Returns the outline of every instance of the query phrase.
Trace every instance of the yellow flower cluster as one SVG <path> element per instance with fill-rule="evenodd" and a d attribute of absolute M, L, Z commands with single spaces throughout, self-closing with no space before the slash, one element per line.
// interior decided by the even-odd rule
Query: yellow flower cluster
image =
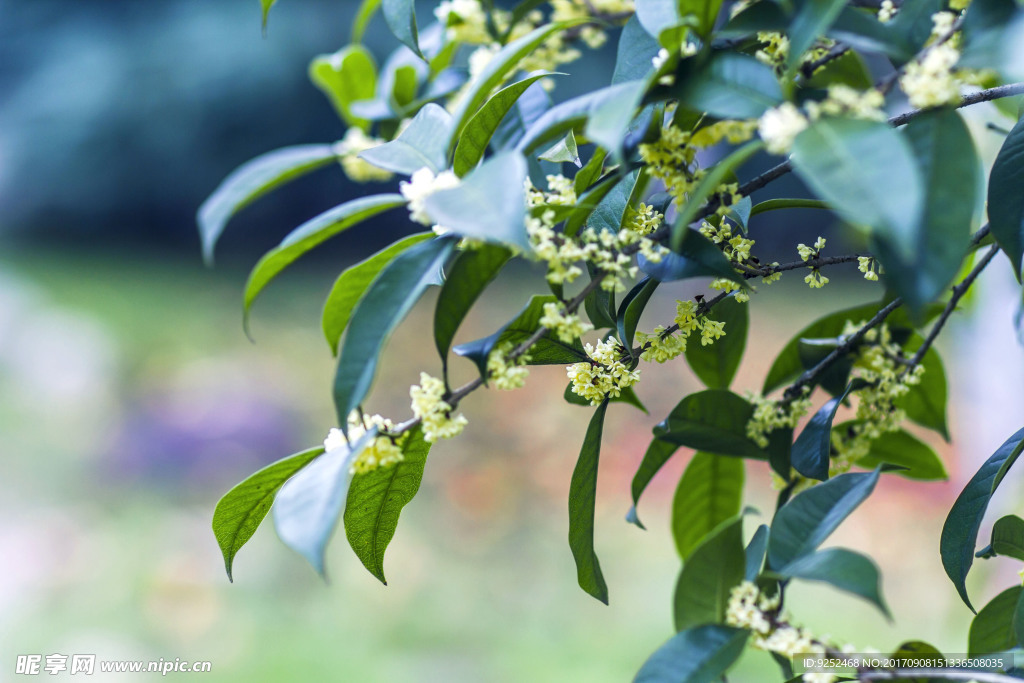
<path fill-rule="evenodd" d="M 551 0 L 552 12 L 551 21 L 556 22 L 562 22 L 583 19 L 589 19 L 596 15 L 605 20 L 617 19 L 621 22 L 628 18 L 635 10 L 633 0 Z M 599 48 L 606 42 L 607 36 L 604 30 L 598 26 L 590 24 L 584 26 L 580 32 L 581 39 L 591 48 Z"/>
<path fill-rule="evenodd" d="M 701 128 L 692 135 L 690 144 L 696 147 L 705 148 L 715 145 L 724 140 L 731 144 L 740 144 L 752 138 L 757 129 L 758 123 L 756 119 L 742 120 L 725 119 Z"/>
<path fill-rule="evenodd" d="M 453 438 L 462 432 L 468 421 L 461 413 L 452 417 L 452 406 L 444 400 L 445 386 L 442 380 L 421 372 L 419 386 L 415 385 L 410 388 L 410 396 L 412 400 L 412 410 L 415 417 L 421 420 L 424 438 L 428 442 L 432 443 L 440 439 Z"/>
<path fill-rule="evenodd" d="M 801 259 L 805 262 L 813 258 L 818 258 L 826 243 L 825 238 L 819 236 L 814 244 L 813 248 L 802 243 L 798 244 L 797 249 Z M 811 288 L 821 288 L 829 282 L 829 278 L 823 275 L 817 267 L 811 269 L 811 272 L 804 278 L 804 282 L 808 284 Z"/>
<path fill-rule="evenodd" d="M 525 182 L 526 200 L 528 208 L 546 205 L 559 206 L 571 206 L 576 204 L 577 200 L 573 180 L 559 175 L 547 175 L 548 191 L 542 191 L 536 188 L 528 178 Z"/>
<path fill-rule="evenodd" d="M 725 335 L 724 321 L 715 321 L 705 316 L 697 317 L 698 306 L 693 300 L 679 300 L 677 304 L 677 313 L 675 319 L 675 330 L 671 331 L 663 326 L 656 327 L 652 333 L 637 332 L 636 338 L 642 350 L 641 359 L 650 362 L 664 363 L 677 357 L 686 351 L 689 335 L 700 329 L 702 345 L 708 345 Z"/>
<path fill-rule="evenodd" d="M 911 105 L 918 108 L 934 107 L 957 102 L 960 95 L 960 81 L 953 70 L 960 56 L 959 51 L 948 42 L 932 46 L 920 60 L 911 62 L 906 65 L 903 75 L 899 79 L 900 87 L 907 96 Z"/>
<path fill-rule="evenodd" d="M 788 58 L 790 43 L 788 37 L 778 32 L 766 32 L 762 31 L 757 33 L 757 40 L 763 45 L 754 55 L 757 60 L 771 67 L 776 68 L 783 66 Z"/>
<path fill-rule="evenodd" d="M 829 85 L 827 97 L 820 102 L 809 101 L 806 105 L 807 114 L 812 121 L 824 116 L 842 116 L 861 119 L 883 121 L 887 119 L 883 109 L 885 102 L 884 94 L 880 91 L 873 88 L 863 91 L 856 90 L 848 85 Z"/>
<path fill-rule="evenodd" d="M 487 15 L 479 0 L 443 0 L 434 11 L 435 16 L 441 25 L 446 27 L 446 34 L 448 39 L 469 44 L 482 44 L 492 42 L 493 38 L 487 28 Z M 501 10 L 495 10 L 493 15 L 496 28 L 500 26 L 507 28 L 510 14 Z"/>
<path fill-rule="evenodd" d="M 640 347 L 644 349 L 640 356 L 642 360 L 650 362 L 664 363 L 677 357 L 685 352 L 687 344 L 687 336 L 667 333 L 665 326 L 658 326 L 649 334 L 638 331 L 635 336 L 636 340 Z"/>
<path fill-rule="evenodd" d="M 639 148 L 641 159 L 646 163 L 651 174 L 656 178 L 664 182 L 669 193 L 678 202 L 685 201 L 686 195 L 694 188 L 699 172 L 695 166 L 696 149 L 690 145 L 690 134 L 673 125 L 667 125 L 662 127 L 658 140 L 652 143 L 641 144 Z"/>
<path fill-rule="evenodd" d="M 863 273 L 866 280 L 873 281 L 878 281 L 878 275 L 876 271 L 876 260 L 872 257 L 858 257 L 858 270 Z"/>
<path fill-rule="evenodd" d="M 769 445 L 768 435 L 777 429 L 790 428 L 795 428 L 801 418 L 809 412 L 811 407 L 810 390 L 804 386 L 803 395 L 788 402 L 782 399 L 773 399 L 758 395 L 748 393 L 747 400 L 755 406 L 753 413 L 746 426 L 746 436 L 763 448 Z"/>
<path fill-rule="evenodd" d="M 755 245 L 755 241 L 746 238 L 739 234 L 733 236 L 731 224 L 723 218 L 718 228 L 705 220 L 699 229 L 700 233 L 719 246 L 730 261 L 738 265 L 743 265 L 752 259 L 751 248 Z M 740 285 L 732 280 L 724 278 L 720 278 L 711 282 L 709 288 L 727 292 L 737 291 L 735 297 L 736 301 L 744 303 L 749 301 L 749 293 L 741 290 Z"/>
<path fill-rule="evenodd" d="M 529 362 L 531 356 L 524 354 L 510 361 L 508 355 L 514 346 L 507 342 L 495 347 L 488 356 L 487 367 L 488 377 L 492 385 L 499 390 L 512 390 L 523 387 L 530 371 L 523 365 Z"/>
<path fill-rule="evenodd" d="M 346 132 L 345 136 L 335 144 L 334 151 L 340 158 L 340 163 L 344 172 L 349 179 L 357 183 L 376 182 L 384 182 L 392 179 L 392 173 L 374 166 L 359 157 L 359 153 L 383 144 L 385 140 L 366 135 L 358 126 L 352 126 Z"/>
<path fill-rule="evenodd" d="M 364 474 L 382 467 L 389 467 L 403 460 L 404 456 L 401 446 L 406 436 L 392 437 L 382 433 L 365 446 L 349 466 L 351 475 Z M 348 440 L 340 429 L 331 428 L 324 442 L 324 448 L 327 453 L 340 448 L 348 449 L 350 443 L 354 444 L 365 435 L 368 430 L 376 427 L 380 433 L 391 431 L 394 426 L 392 421 L 376 414 L 361 419 L 358 412 L 354 411 L 348 416 Z"/>
<path fill-rule="evenodd" d="M 596 345 L 586 344 L 584 349 L 591 360 L 567 366 L 567 375 L 572 383 L 572 392 L 590 401 L 591 405 L 599 405 L 603 400 L 620 396 L 622 390 L 634 385 L 639 379 L 640 374 L 638 370 L 630 370 L 623 362 L 623 358 L 629 358 L 629 352 L 621 346 L 615 338 L 609 337 Z"/>
<path fill-rule="evenodd" d="M 664 218 L 663 214 L 655 210 L 652 206 L 642 203 L 635 210 L 631 209 L 628 212 L 623 227 L 639 235 L 644 236 L 649 235 L 661 227 Z"/>
<path fill-rule="evenodd" d="M 591 324 L 581 319 L 578 315 L 567 312 L 559 303 L 550 302 L 543 305 L 544 314 L 539 321 L 540 325 L 551 331 L 562 341 L 566 343 L 571 343 L 585 333 L 593 329 Z"/>

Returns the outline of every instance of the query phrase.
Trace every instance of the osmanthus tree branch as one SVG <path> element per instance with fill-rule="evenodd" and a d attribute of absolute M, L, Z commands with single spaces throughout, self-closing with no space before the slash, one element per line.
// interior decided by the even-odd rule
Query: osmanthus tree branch
<path fill-rule="evenodd" d="M 938 669 L 896 669 L 867 671 L 858 674 L 857 680 L 864 682 L 875 681 L 908 681 L 921 679 L 957 681 L 975 681 L 979 683 L 1019 683 L 1021 679 L 1002 674 L 979 671 Z"/>

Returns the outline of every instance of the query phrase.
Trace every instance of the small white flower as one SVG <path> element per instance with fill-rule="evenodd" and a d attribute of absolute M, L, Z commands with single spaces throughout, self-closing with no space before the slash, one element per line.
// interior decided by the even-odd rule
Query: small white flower
<path fill-rule="evenodd" d="M 777 107 L 766 111 L 759 120 L 758 125 L 759 135 L 766 144 L 766 149 L 773 154 L 783 155 L 788 153 L 795 139 L 808 125 L 808 119 L 791 103 L 787 102 Z"/>
<path fill-rule="evenodd" d="M 415 222 L 430 226 L 434 224 L 426 210 L 425 200 L 437 191 L 455 188 L 460 184 L 459 178 L 450 170 L 443 171 L 436 175 L 428 168 L 424 167 L 414 172 L 408 181 L 402 181 L 399 186 L 401 194 L 406 198 L 410 212 L 410 218 Z"/>

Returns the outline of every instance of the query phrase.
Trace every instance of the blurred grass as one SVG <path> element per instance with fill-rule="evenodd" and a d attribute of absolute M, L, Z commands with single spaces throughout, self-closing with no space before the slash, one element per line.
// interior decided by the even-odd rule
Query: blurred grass
<path fill-rule="evenodd" d="M 390 586 L 381 586 L 358 564 L 340 533 L 329 550 L 327 587 L 275 538 L 268 522 L 235 560 L 236 584 L 228 584 L 208 522 L 218 496 L 261 465 L 319 441 L 335 420 L 329 394 L 333 363 L 319 332 L 319 307 L 334 275 L 321 269 L 300 269 L 281 278 L 254 307 L 254 346 L 241 333 L 239 306 L 244 273 L 232 267 L 208 272 L 196 260 L 177 261 L 137 252 L 102 255 L 25 250 L 0 256 L 0 448 L 6 457 L 0 494 L 0 657 L 6 668 L 18 653 L 92 653 L 102 658 L 211 660 L 210 680 L 628 681 L 649 653 L 671 635 L 671 596 L 678 567 L 666 519 L 672 492 L 685 458 L 676 458 L 653 484 L 640 507 L 647 533 L 624 524 L 629 480 L 642 455 L 652 426 L 697 383 L 682 363 L 645 367 L 639 393 L 652 412 L 648 417 L 622 405 L 612 409 L 602 453 L 597 545 L 612 594 L 609 608 L 579 592 L 567 544 L 565 495 L 589 412 L 563 403 L 564 372 L 558 368 L 534 369 L 526 389 L 510 394 L 483 391 L 464 406 L 471 425 L 460 439 L 435 447 L 419 497 L 406 509 L 385 564 Z M 882 567 L 895 625 L 854 599 L 814 586 L 793 587 L 791 609 L 797 622 L 859 646 L 890 649 L 912 634 L 955 653 L 965 647 L 967 616 L 942 574 L 936 549 L 942 518 L 957 490 L 950 483 L 913 484 L 892 477 L 837 535 L 834 542 L 871 552 Z M 757 388 L 771 358 L 796 328 L 816 316 L 814 295 L 794 277 L 761 293 L 737 390 Z M 400 418 L 408 414 L 407 388 L 421 370 L 436 373 L 439 365 L 428 333 L 431 305 L 425 300 L 391 341 L 369 410 Z M 540 282 L 526 270 L 512 272 L 475 308 L 460 340 L 486 334 L 514 313 Z M 774 506 L 765 467 L 748 466 L 748 496 L 765 519 Z M 749 653 L 733 681 L 777 680 L 762 653 Z M 829 289 L 851 305 L 877 296 L 877 288 L 839 278 Z M 672 317 L 672 297 L 659 292 L 641 328 Z M 472 377 L 469 363 L 458 363 L 457 377 Z M 984 584 L 988 567 L 981 568 L 974 586 Z"/>

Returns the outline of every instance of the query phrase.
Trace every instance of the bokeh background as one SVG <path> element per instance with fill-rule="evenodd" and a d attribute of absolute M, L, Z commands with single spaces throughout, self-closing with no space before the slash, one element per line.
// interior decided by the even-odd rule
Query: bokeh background
<path fill-rule="evenodd" d="M 345 130 L 304 74 L 309 59 L 345 44 L 355 4 L 339 0 L 285 0 L 276 7 L 263 37 L 257 0 L 0 0 L 0 681 L 13 679 L 17 654 L 94 653 L 101 659 L 211 660 L 206 680 L 481 681 L 625 681 L 671 632 L 670 597 L 679 566 L 668 527 L 672 491 L 688 455 L 682 450 L 652 485 L 640 508 L 647 532 L 625 524 L 629 481 L 656 423 L 697 382 L 682 362 L 645 369 L 639 392 L 652 414 L 616 405 L 606 430 L 599 487 L 597 545 L 611 589 L 610 608 L 579 592 L 566 540 L 568 479 L 590 414 L 561 401 L 565 378 L 560 368 L 535 369 L 526 388 L 514 393 L 482 392 L 464 405 L 471 425 L 461 438 L 434 448 L 420 494 L 406 510 L 387 558 L 388 587 L 370 577 L 338 536 L 330 549 L 326 585 L 265 526 L 241 552 L 230 584 L 209 526 L 214 504 L 225 490 L 264 464 L 319 442 L 334 421 L 330 392 L 333 360 L 319 333 L 319 306 L 337 272 L 410 227 L 399 221 L 367 223 L 285 273 L 255 306 L 252 344 L 240 329 L 241 286 L 254 260 L 296 224 L 343 200 L 375 189 L 351 186 L 337 168 L 327 169 L 252 205 L 231 222 L 213 270 L 202 268 L 193 218 L 201 199 L 237 164 L 280 145 L 336 140 Z M 922 484 L 889 477 L 832 541 L 872 553 L 883 569 L 893 623 L 854 599 L 805 584 L 792 590 L 794 619 L 843 641 L 885 650 L 914 635 L 951 652 L 964 651 L 970 615 L 942 574 L 937 548 L 942 519 L 967 477 L 1024 420 L 1022 355 L 1014 322 L 1021 296 L 1007 266 L 998 259 L 940 344 L 950 377 L 952 446 L 936 442 L 951 474 L 950 482 Z M 756 296 L 747 355 L 734 389 L 754 389 L 788 336 L 825 310 L 878 298 L 880 291 L 849 268 L 822 292 L 811 292 L 794 275 Z M 408 414 L 408 385 L 439 366 L 428 334 L 432 295 L 428 295 L 389 344 L 370 408 L 389 416 Z M 839 254 L 848 231 L 815 213 L 788 212 L 752 225 L 767 258 L 792 258 L 793 243 L 824 234 Z M 465 340 L 488 333 L 514 313 L 542 279 L 530 268 L 512 268 L 477 307 L 460 335 Z M 978 605 L 1017 578 L 1012 561 L 981 562 L 970 581 Z M 614 56 L 608 50 L 566 67 L 582 89 L 606 82 Z M 674 297 L 694 294 L 702 282 L 660 290 L 642 328 L 670 319 Z M 749 465 L 747 495 L 765 516 L 773 509 L 766 468 Z M 999 119 L 993 108 L 971 112 L 976 141 L 992 157 L 1001 139 L 983 124 Z M 775 680 L 766 657 L 746 655 L 735 681 Z M 1010 476 L 990 514 L 1020 510 L 1020 476 Z M 367 40 L 381 57 L 395 45 L 377 18 Z M 792 196 L 802 189 L 789 179 L 779 192 Z"/>

